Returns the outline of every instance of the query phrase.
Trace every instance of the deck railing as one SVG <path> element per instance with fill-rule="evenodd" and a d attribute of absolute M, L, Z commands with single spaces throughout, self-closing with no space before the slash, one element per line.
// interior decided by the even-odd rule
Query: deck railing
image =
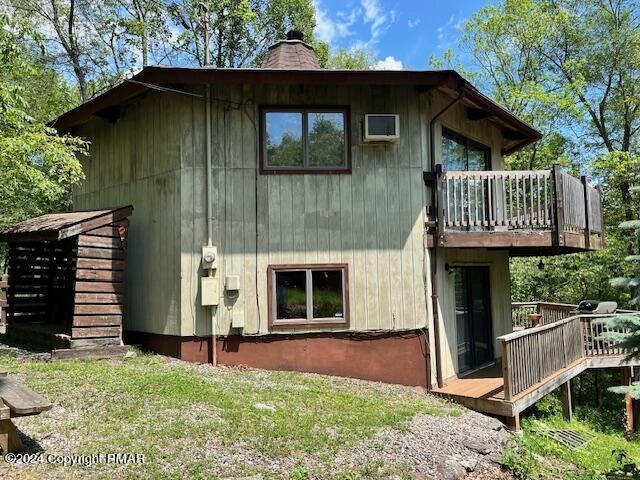
<path fill-rule="evenodd" d="M 529 314 L 541 314 L 540 325 L 544 325 L 558 321 L 573 315 L 577 305 L 569 304 L 552 303 L 542 302 L 512 302 L 512 323 L 514 327 L 518 327 L 531 328 L 532 324 L 529 318 Z"/>
<path fill-rule="evenodd" d="M 621 355 L 625 355 L 629 352 L 616 346 L 615 342 L 606 341 L 601 338 L 602 334 L 610 332 L 623 333 L 627 330 L 620 328 L 610 328 L 601 323 L 602 318 L 610 317 L 612 315 L 591 315 L 580 317 L 582 331 L 584 342 L 584 353 L 586 357 L 597 357 Z"/>
<path fill-rule="evenodd" d="M 591 247 L 591 235 L 602 236 L 601 194 L 599 189 L 589 184 L 584 176 L 578 179 L 562 172 L 558 164 L 552 170 L 516 171 L 442 171 L 439 165 L 437 172 L 438 216 L 437 220 L 442 246 L 446 243 L 444 231 L 555 231 L 555 240 L 559 246 L 565 245 L 565 233 L 584 235 L 586 248 Z"/>
<path fill-rule="evenodd" d="M 521 312 L 534 309 L 539 312 L 540 306 L 550 307 L 546 310 L 548 319 L 569 314 L 568 316 L 534 328 L 527 328 L 498 338 L 502 348 L 502 364 L 504 383 L 504 394 L 507 401 L 553 374 L 576 363 L 581 359 L 616 356 L 623 356 L 627 353 L 613 342 L 601 339 L 602 334 L 610 331 L 624 333 L 624 329 L 610 329 L 600 321 L 613 315 L 575 315 L 575 305 L 517 302 L 511 307 Z M 618 314 L 623 313 L 640 313 L 627 310 L 618 310 Z"/>
<path fill-rule="evenodd" d="M 510 400 L 515 396 L 560 370 L 583 358 L 584 353 L 580 319 L 577 315 L 553 323 L 512 333 L 498 338 L 502 345 L 502 367 L 503 371 L 505 400 Z"/>

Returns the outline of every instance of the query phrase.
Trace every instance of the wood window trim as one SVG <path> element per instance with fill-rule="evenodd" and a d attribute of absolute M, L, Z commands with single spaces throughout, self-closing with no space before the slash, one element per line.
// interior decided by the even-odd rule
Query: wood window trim
<path fill-rule="evenodd" d="M 303 328 L 308 329 L 334 328 L 339 327 L 347 330 L 350 326 L 349 280 L 348 264 L 344 263 L 324 263 L 322 264 L 284 264 L 268 265 L 267 272 L 268 326 L 270 330 Z M 276 272 L 286 270 L 336 270 L 338 269 L 342 270 L 343 276 L 343 318 L 338 321 L 279 321 L 275 318 L 274 303 L 274 281 Z"/>
<path fill-rule="evenodd" d="M 441 137 L 457 142 L 465 146 L 468 155 L 469 146 L 485 152 L 485 166 L 484 170 L 487 171 L 491 170 L 491 147 L 487 145 L 470 138 L 451 129 L 444 126 L 442 126 Z M 467 159 L 467 168 L 468 166 L 468 157 Z"/>
<path fill-rule="evenodd" d="M 266 175 L 273 174 L 352 174 L 351 129 L 351 120 L 350 107 L 346 105 L 262 105 L 259 109 L 259 172 Z M 283 112 L 302 113 L 306 112 L 327 113 L 344 113 L 345 131 L 345 149 L 346 161 L 344 167 L 315 168 L 313 167 L 295 168 L 279 167 L 269 167 L 267 163 L 265 143 L 266 139 L 266 112 Z"/>

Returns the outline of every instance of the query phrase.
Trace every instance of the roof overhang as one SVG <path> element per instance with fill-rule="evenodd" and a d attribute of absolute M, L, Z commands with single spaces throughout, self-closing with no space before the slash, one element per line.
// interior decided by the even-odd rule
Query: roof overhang
<path fill-rule="evenodd" d="M 60 241 L 125 219 L 132 214 L 134 208 L 130 205 L 106 209 L 77 211 L 47 214 L 27 220 L 0 231 L 0 242 L 14 243 L 25 242 L 54 241 Z"/>
<path fill-rule="evenodd" d="M 439 88 L 451 92 L 464 92 L 465 101 L 470 103 L 473 107 L 483 110 L 505 127 L 505 133 L 509 133 L 510 137 L 505 145 L 504 154 L 509 154 L 542 138 L 542 134 L 532 126 L 476 89 L 473 85 L 453 70 L 435 70 L 423 71 L 405 70 L 399 71 L 377 70 L 296 70 L 266 69 L 229 69 L 153 66 L 145 68 L 129 80 L 126 80 L 97 97 L 61 115 L 50 124 L 60 132 L 66 132 L 85 123 L 95 116 L 104 116 L 104 112 L 111 112 L 114 106 L 118 106 L 155 87 L 163 87 L 213 84 L 218 85 L 248 84 L 265 85 L 317 85 L 362 86 L 369 85 L 410 86 L 423 89 Z"/>

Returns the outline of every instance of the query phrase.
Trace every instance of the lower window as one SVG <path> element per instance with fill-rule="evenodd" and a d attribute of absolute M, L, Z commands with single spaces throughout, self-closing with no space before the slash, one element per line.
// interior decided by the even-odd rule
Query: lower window
<path fill-rule="evenodd" d="M 269 319 L 270 327 L 321 326 L 348 326 L 348 273 L 346 264 L 323 264 L 321 265 L 278 265 L 269 267 Z"/>

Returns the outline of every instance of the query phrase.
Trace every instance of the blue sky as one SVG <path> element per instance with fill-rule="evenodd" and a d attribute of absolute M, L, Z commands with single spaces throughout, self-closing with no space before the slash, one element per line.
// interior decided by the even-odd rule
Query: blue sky
<path fill-rule="evenodd" d="M 428 60 L 431 55 L 441 55 L 446 49 L 455 47 L 461 29 L 470 16 L 484 6 L 493 2 L 488 0 L 315 0 L 317 25 L 314 33 L 319 39 L 329 42 L 331 49 L 361 47 L 370 48 L 382 62 L 378 67 L 394 69 L 404 68 L 423 69 L 428 68 Z"/>

